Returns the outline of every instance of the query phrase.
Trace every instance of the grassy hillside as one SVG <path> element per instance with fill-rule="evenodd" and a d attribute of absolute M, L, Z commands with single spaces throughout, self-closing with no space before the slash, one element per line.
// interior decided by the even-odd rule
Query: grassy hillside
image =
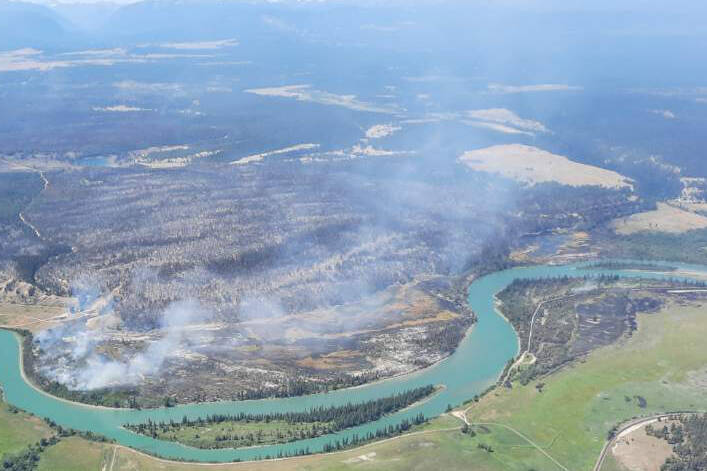
<path fill-rule="evenodd" d="M 44 422 L 37 418 L 22 412 L 15 411 L 4 402 L 0 402 L 0 459 L 7 454 L 16 453 L 24 449 L 29 445 L 37 442 L 43 438 L 47 438 L 52 435 L 52 431 Z"/>
<path fill-rule="evenodd" d="M 513 388 L 495 391 L 473 404 L 467 415 L 473 423 L 474 434 L 462 433 L 460 419 L 447 415 L 435 419 L 412 434 L 340 453 L 269 462 L 230 464 L 208 467 L 215 470 L 279 471 L 292 469 L 318 471 L 356 470 L 426 470 L 430 469 L 494 471 L 509 470 L 591 470 L 609 433 L 614 426 L 630 418 L 665 411 L 707 409 L 704 386 L 707 382 L 707 330 L 706 313 L 698 301 L 686 302 L 669 301 L 659 313 L 638 315 L 638 330 L 629 338 L 595 351 L 583 360 L 526 386 L 515 384 Z M 74 470 L 93 469 L 186 471 L 204 469 L 198 465 L 165 462 L 115 445 L 92 443 L 73 436 L 44 452 L 40 464 L 42 470 Z M 22 430 L 33 430 L 32 419 L 24 417 Z M 620 469 L 609 460 L 608 469 Z M 2 430 L 14 430 L 13 426 L 3 425 Z M 21 443 L 37 440 L 35 435 Z"/>
<path fill-rule="evenodd" d="M 109 444 L 92 442 L 86 440 L 78 437 L 70 437 L 60 441 L 59 443 L 49 448 L 43 453 L 38 467 L 38 471 L 83 471 L 106 470 L 110 469 L 110 465 L 113 455 L 114 446 Z"/>
<path fill-rule="evenodd" d="M 215 470 L 279 471 L 296 469 L 301 470 L 343 471 L 360 469 L 394 471 L 441 469 L 448 470 L 467 470 L 494 471 L 498 470 L 525 471 L 532 469 L 552 470 L 556 469 L 549 460 L 511 433 L 503 430 L 489 428 L 489 432 L 472 437 L 460 432 L 458 419 L 447 416 L 433 421 L 423 432 L 337 454 L 311 456 L 292 460 L 227 465 L 210 467 Z M 139 455 L 129 450 L 120 449 L 113 470 L 143 470 L 190 471 L 204 468 L 195 465 L 162 463 L 143 455 Z M 479 442 L 493 447 L 493 453 L 479 448 Z"/>
<path fill-rule="evenodd" d="M 502 423 L 515 428 L 540 444 L 551 444 L 545 449 L 560 462 L 577 470 L 591 470 L 610 430 L 618 423 L 630 418 L 665 411 L 707 409 L 707 403 L 703 383 L 707 377 L 707 345 L 704 341 L 707 330 L 705 310 L 696 304 L 685 306 L 670 304 L 658 314 L 639 315 L 639 328 L 632 338 L 595 352 L 584 361 L 542 380 L 545 384 L 540 393 L 536 381 L 524 387 L 517 385 L 511 390 L 501 390 L 486 397 L 468 412 L 469 420 Z"/>

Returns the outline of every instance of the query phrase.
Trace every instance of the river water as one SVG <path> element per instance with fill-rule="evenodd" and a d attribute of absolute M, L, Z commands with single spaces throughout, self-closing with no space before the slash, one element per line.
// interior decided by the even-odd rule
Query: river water
<path fill-rule="evenodd" d="M 452 356 L 432 367 L 419 372 L 355 388 L 293 398 L 191 404 L 168 408 L 141 410 L 98 408 L 64 401 L 41 392 L 25 381 L 20 370 L 20 338 L 12 332 L 0 329 L 0 380 L 7 402 L 41 417 L 48 418 L 62 426 L 101 434 L 123 445 L 167 458 L 206 462 L 224 462 L 259 459 L 267 455 L 275 457 L 279 452 L 292 453 L 307 448 L 312 452 L 321 451 L 325 444 L 356 434 L 362 436 L 388 425 L 395 425 L 420 413 L 428 417 L 438 416 L 446 410 L 448 404 L 457 405 L 482 392 L 497 381 L 508 360 L 519 354 L 518 338 L 513 328 L 495 309 L 493 296 L 516 279 L 533 279 L 542 277 L 617 275 L 624 277 L 659 279 L 671 278 L 671 274 L 648 272 L 588 269 L 586 263 L 561 266 L 539 266 L 508 269 L 481 277 L 472 283 L 468 291 L 468 302 L 479 319 Z M 427 401 L 374 422 L 322 437 L 285 444 L 242 449 L 201 450 L 136 434 L 124 429 L 121 425 L 148 421 L 180 421 L 184 415 L 190 418 L 204 417 L 209 414 L 261 413 L 303 411 L 313 407 L 337 405 L 367 401 L 428 384 L 443 385 L 444 389 Z M 663 265 L 694 272 L 707 273 L 707 267 L 667 263 Z"/>

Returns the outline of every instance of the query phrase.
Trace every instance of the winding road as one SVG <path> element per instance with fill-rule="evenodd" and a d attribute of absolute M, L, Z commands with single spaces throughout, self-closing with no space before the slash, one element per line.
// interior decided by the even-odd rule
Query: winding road
<path fill-rule="evenodd" d="M 675 412 L 658 414 L 656 415 L 640 418 L 627 422 L 618 429 L 613 437 L 607 441 L 602 449 L 595 465 L 592 471 L 600 471 L 611 448 L 616 441 L 620 439 L 628 433 L 657 421 L 667 418 L 671 418 L 677 415 L 688 415 L 705 413 L 702 411 L 677 411 Z"/>
<path fill-rule="evenodd" d="M 526 349 L 520 354 L 518 355 L 518 359 L 509 367 L 507 372 L 500 384 L 505 384 L 513 371 L 518 365 L 522 363 L 526 355 L 530 353 L 530 349 L 536 317 L 542 307 L 547 304 L 552 302 L 566 299 L 578 296 L 578 294 L 574 294 L 570 295 L 562 296 L 541 301 L 537 306 L 531 318 L 528 340 L 526 345 Z"/>

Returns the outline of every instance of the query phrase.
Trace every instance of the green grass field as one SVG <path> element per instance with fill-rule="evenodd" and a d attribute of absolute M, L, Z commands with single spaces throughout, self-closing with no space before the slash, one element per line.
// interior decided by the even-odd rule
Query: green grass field
<path fill-rule="evenodd" d="M 513 427 L 539 444 L 549 444 L 543 448 L 565 466 L 574 470 L 591 470 L 610 429 L 615 425 L 632 417 L 666 411 L 707 409 L 707 397 L 704 393 L 707 367 L 707 311 L 698 305 L 684 306 L 671 304 L 658 314 L 639 315 L 639 328 L 632 338 L 594 352 L 584 361 L 563 370 L 543 380 L 546 384 L 542 393 L 538 392 L 534 382 L 525 387 L 517 385 L 511 390 L 500 390 L 489 395 L 471 409 L 468 416 L 471 421 L 502 423 Z M 642 408 L 638 396 L 646 400 Z"/>
<path fill-rule="evenodd" d="M 498 424 L 508 425 L 526 436 L 566 468 L 573 471 L 591 470 L 611 428 L 629 418 L 658 412 L 691 409 L 707 409 L 707 341 L 707 311 L 698 304 L 682 305 L 670 303 L 660 313 L 638 315 L 639 328 L 632 337 L 594 352 L 585 359 L 542 380 L 545 385 L 541 394 L 532 382 L 524 387 L 516 384 L 512 390 L 502 389 L 491 393 L 473 405 L 468 414 L 470 421 L 489 423 L 484 430 L 474 426 L 477 433 L 474 437 L 460 433 L 460 419 L 446 415 L 436 419 L 418 429 L 418 433 L 335 454 L 311 456 L 279 461 L 209 466 L 210 470 L 280 471 L 293 469 L 314 471 L 383 470 L 471 470 L 475 471 L 532 470 L 552 471 L 562 469 L 521 436 Z M 65 440 L 45 452 L 40 463 L 41 470 L 81 470 L 85 469 L 130 470 L 196 471 L 206 468 L 198 465 L 166 462 L 119 447 L 113 465 L 113 445 L 91 443 L 75 437 Z M 604 471 L 623 471 L 609 456 Z"/>
<path fill-rule="evenodd" d="M 235 464 L 209 467 L 214 470 L 242 470 L 253 471 L 276 470 L 328 471 L 371 470 L 399 471 L 420 470 L 465 470 L 494 471 L 498 470 L 527 471 L 531 469 L 552 471 L 558 468 L 541 454 L 515 435 L 500 428 L 490 427 L 488 433 L 480 433 L 473 437 L 463 434 L 458 430 L 439 430 L 445 426 L 459 427 L 459 419 L 443 417 L 423 434 L 408 436 L 337 454 L 319 455 L 281 461 Z M 195 465 L 160 462 L 152 458 L 120 448 L 113 470 L 136 470 L 191 471 L 205 468 Z M 494 452 L 484 451 L 477 446 L 481 443 L 490 446 Z"/>
<path fill-rule="evenodd" d="M 42 421 L 23 412 L 19 412 L 13 413 L 5 402 L 0 402 L 0 459 L 7 453 L 11 454 L 21 451 L 29 445 L 34 444 L 43 438 L 48 438 L 53 434 L 51 429 Z"/>
<path fill-rule="evenodd" d="M 49 448 L 43 452 L 38 467 L 38 471 L 84 471 L 109 470 L 114 446 L 110 444 L 92 442 L 76 437 L 70 437 L 61 440 L 59 443 Z"/>

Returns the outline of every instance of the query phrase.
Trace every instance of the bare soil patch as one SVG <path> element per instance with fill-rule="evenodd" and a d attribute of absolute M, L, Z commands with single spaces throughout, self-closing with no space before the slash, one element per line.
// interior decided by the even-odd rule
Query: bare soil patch
<path fill-rule="evenodd" d="M 493 146 L 464 153 L 460 158 L 461 162 L 475 170 L 491 173 L 532 185 L 539 183 L 556 182 L 571 186 L 583 186 L 588 185 L 612 188 L 632 187 L 627 178 L 615 172 L 597 167 L 575 162 L 566 157 L 554 154 L 535 147 L 517 144 Z"/>
<path fill-rule="evenodd" d="M 628 217 L 615 220 L 612 223 L 612 227 L 616 233 L 623 235 L 633 234 L 639 232 L 660 232 L 677 234 L 686 232 L 691 230 L 707 228 L 707 217 L 699 214 L 674 207 L 665 203 L 658 203 L 656 210 L 635 214 Z"/>
<path fill-rule="evenodd" d="M 61 321 L 65 311 L 64 306 L 49 306 L 0 303 L 0 326 L 10 328 L 19 328 L 28 330 L 32 332 L 37 332 L 52 326 Z"/>
<path fill-rule="evenodd" d="M 611 451 L 616 461 L 625 467 L 628 471 L 660 471 L 661 466 L 668 457 L 672 455 L 672 446 L 665 441 L 646 434 L 644 426 L 627 434 L 616 441 Z"/>

